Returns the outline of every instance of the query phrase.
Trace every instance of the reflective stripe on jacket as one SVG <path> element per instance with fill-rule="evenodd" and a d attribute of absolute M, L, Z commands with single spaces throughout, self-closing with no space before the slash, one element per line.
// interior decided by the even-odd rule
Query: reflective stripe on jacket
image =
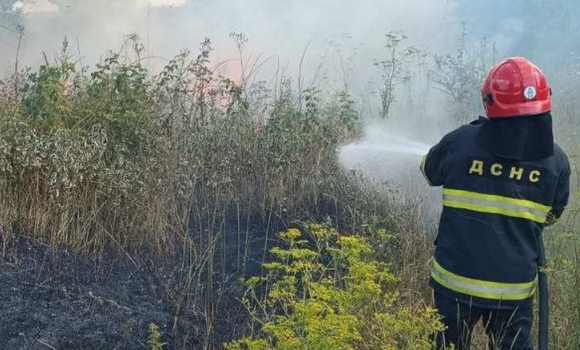
<path fill-rule="evenodd" d="M 536 284 L 536 279 L 530 282 L 524 283 L 501 283 L 474 279 L 458 275 L 446 270 L 434 259 L 431 270 L 431 277 L 442 286 L 456 292 L 487 299 L 506 300 L 523 300 L 531 297 L 534 295 Z"/>
<path fill-rule="evenodd" d="M 492 214 L 499 214 L 511 217 L 529 219 L 539 223 L 544 223 L 552 207 L 531 201 L 522 199 L 518 199 L 496 195 L 485 194 L 463 190 L 451 189 L 445 188 L 443 191 L 443 205 L 447 207 L 463 209 Z"/>

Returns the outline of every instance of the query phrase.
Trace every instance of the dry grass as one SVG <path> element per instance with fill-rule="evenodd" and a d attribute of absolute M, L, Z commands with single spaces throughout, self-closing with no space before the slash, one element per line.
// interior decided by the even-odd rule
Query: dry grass
<path fill-rule="evenodd" d="M 212 337 L 215 305 L 222 291 L 215 290 L 217 272 L 226 272 L 225 261 L 235 259 L 235 268 L 242 268 L 253 253 L 249 249 L 258 230 L 264 243 L 259 259 L 265 259 L 268 240 L 294 220 L 326 221 L 340 228 L 341 232 L 368 235 L 383 259 L 389 262 L 400 279 L 401 301 L 432 303 L 427 281 L 432 247 L 420 198 L 410 198 L 352 173 L 344 173 L 336 160 L 336 146 L 360 136 L 361 121 L 347 92 L 325 92 L 310 88 L 295 94 L 288 80 L 273 88 L 262 85 L 241 86 L 212 74 L 211 43 L 206 40 L 195 57 L 186 53 L 176 56 L 158 76 L 150 76 L 140 63 L 138 49 L 131 59 L 110 55 L 93 72 L 81 71 L 66 59 L 17 76 L 0 83 L 0 233 L 7 243 L 14 234 L 32 235 L 56 247 L 63 245 L 98 260 L 111 251 L 128 256 L 136 253 L 154 256 L 177 255 L 182 258 L 182 292 L 173 299 L 176 314 L 199 307 L 206 313 L 208 339 Z M 549 286 L 552 292 L 552 342 L 558 349 L 577 349 L 580 345 L 580 305 L 576 297 L 580 279 L 576 216 L 570 209 L 565 222 L 551 230 L 548 250 L 555 269 Z M 395 234 L 395 239 L 386 243 L 371 235 L 380 227 Z M 227 246 L 238 244 L 235 255 L 227 255 Z M 577 147 L 574 138 L 566 138 L 570 149 Z M 250 94 L 257 91 L 262 99 Z"/>

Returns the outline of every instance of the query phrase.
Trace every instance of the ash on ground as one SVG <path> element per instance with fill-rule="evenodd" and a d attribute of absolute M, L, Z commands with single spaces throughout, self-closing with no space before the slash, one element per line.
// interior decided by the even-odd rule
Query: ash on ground
<path fill-rule="evenodd" d="M 0 349 L 15 350 L 55 349 L 62 350 L 104 350 L 108 349 L 131 350 L 150 349 L 151 324 L 157 325 L 161 332 L 161 341 L 166 344 L 162 349 L 219 349 L 220 344 L 243 334 L 247 316 L 238 300 L 243 292 L 239 282 L 240 272 L 228 266 L 223 269 L 220 276 L 211 276 L 212 286 L 184 289 L 184 271 L 181 257 L 174 257 L 155 262 L 144 257 L 111 258 L 98 262 L 77 256 L 64 249 L 51 249 L 35 240 L 26 238 L 18 238 L 1 244 L 0 273 Z M 193 295 L 185 295 L 184 290 L 196 290 Z M 263 249 L 258 249 L 258 254 L 262 255 Z"/>

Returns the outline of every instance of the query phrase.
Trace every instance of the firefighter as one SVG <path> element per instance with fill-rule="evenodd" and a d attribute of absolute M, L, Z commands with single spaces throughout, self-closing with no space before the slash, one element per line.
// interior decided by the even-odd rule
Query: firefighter
<path fill-rule="evenodd" d="M 435 304 L 447 329 L 436 336 L 437 349 L 445 349 L 452 343 L 456 349 L 469 349 L 472 329 L 481 319 L 493 349 L 532 350 L 531 333 L 540 236 L 544 227 L 553 223 L 561 216 L 568 201 L 570 168 L 567 156 L 553 141 L 551 103 L 551 91 L 544 73 L 534 64 L 522 57 L 511 57 L 495 65 L 488 74 L 481 91 L 486 115 L 445 135 L 424 157 L 421 163 L 421 171 L 430 186 L 442 186 L 442 209 L 430 275 Z"/>

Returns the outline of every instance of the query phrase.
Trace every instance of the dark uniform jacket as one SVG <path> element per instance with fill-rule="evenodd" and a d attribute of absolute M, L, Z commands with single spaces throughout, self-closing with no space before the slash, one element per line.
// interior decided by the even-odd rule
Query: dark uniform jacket
<path fill-rule="evenodd" d="M 568 201 L 570 168 L 567 157 L 559 147 L 554 145 L 553 155 L 542 159 L 531 161 L 515 160 L 496 156 L 483 149 L 477 138 L 478 132 L 487 121 L 482 119 L 463 126 L 448 134 L 422 159 L 421 170 L 431 186 L 443 186 L 443 206 L 431 273 L 431 282 L 435 290 L 463 302 L 485 307 L 500 304 L 506 307 L 514 307 L 533 296 L 535 292 L 538 250 L 538 238 L 546 224 L 560 217 Z"/>

